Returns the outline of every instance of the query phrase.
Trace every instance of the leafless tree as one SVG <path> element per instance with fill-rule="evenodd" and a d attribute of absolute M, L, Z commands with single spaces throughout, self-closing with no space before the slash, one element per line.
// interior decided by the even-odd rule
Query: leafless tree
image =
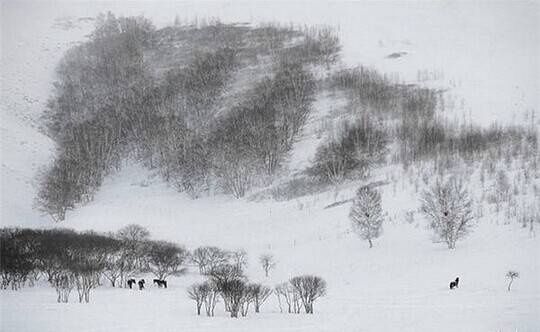
<path fill-rule="evenodd" d="M 62 272 L 64 273 L 59 273 L 55 275 L 51 281 L 51 283 L 55 289 L 58 295 L 57 300 L 58 304 L 59 302 L 68 303 L 69 299 L 69 295 L 75 286 L 75 282 L 74 277 L 71 273 L 67 272 Z"/>
<path fill-rule="evenodd" d="M 269 254 L 264 254 L 260 256 L 259 260 L 262 267 L 265 273 L 265 276 L 268 277 L 269 275 L 270 270 L 274 268 L 276 264 L 273 255 Z"/>
<path fill-rule="evenodd" d="M 421 201 L 421 210 L 425 216 L 429 218 L 430 226 L 438 237 L 447 243 L 449 249 L 454 249 L 456 241 L 462 238 L 468 234 L 472 226 L 473 219 L 472 202 L 466 189 L 463 182 L 454 177 L 452 177 L 445 182 L 437 181 L 433 187 L 423 193 Z"/>
<path fill-rule="evenodd" d="M 164 280 L 170 276 L 175 276 L 182 275 L 187 270 L 183 266 L 187 258 L 187 250 L 184 248 L 173 243 L 162 241 L 152 241 L 147 244 L 147 261 L 149 266 L 149 270 L 154 274 L 157 279 Z"/>
<path fill-rule="evenodd" d="M 243 318 L 244 317 L 248 315 L 249 309 L 250 304 L 254 302 L 255 296 L 255 291 L 252 284 L 247 284 L 244 289 L 243 291 L 243 295 L 241 301 L 240 308 L 240 312 Z"/>
<path fill-rule="evenodd" d="M 151 233 L 145 228 L 139 225 L 135 224 L 130 224 L 125 226 L 117 231 L 116 236 L 119 239 L 125 241 L 132 246 L 143 241 L 148 239 Z"/>
<path fill-rule="evenodd" d="M 506 277 L 506 278 L 510 280 L 508 285 L 507 290 L 510 291 L 512 283 L 513 283 L 514 279 L 519 278 L 519 273 L 516 271 L 511 270 L 507 272 Z"/>
<path fill-rule="evenodd" d="M 199 272 L 204 275 L 208 274 L 218 267 L 227 263 L 229 259 L 229 254 L 228 252 L 217 247 L 209 246 L 201 247 L 194 250 L 191 254 L 190 258 L 192 262 L 196 264 L 199 268 Z"/>
<path fill-rule="evenodd" d="M 252 292 L 253 296 L 253 300 L 255 308 L 255 312 L 258 313 L 260 312 L 260 308 L 269 297 L 272 293 L 272 289 L 266 286 L 259 284 L 255 283 L 250 285 L 250 291 Z"/>
<path fill-rule="evenodd" d="M 247 267 L 248 262 L 248 258 L 247 253 L 244 249 L 237 249 L 239 250 L 232 251 L 229 255 L 232 262 L 238 269 L 243 270 Z"/>
<path fill-rule="evenodd" d="M 243 271 L 237 268 L 237 266 L 230 264 L 223 264 L 211 270 L 209 274 L 210 280 L 220 294 L 223 299 L 226 311 L 231 312 L 231 317 L 237 317 L 243 298 L 246 285 L 246 278 L 243 273 Z"/>
<path fill-rule="evenodd" d="M 292 278 L 290 282 L 298 294 L 304 306 L 305 311 L 309 314 L 313 314 L 313 304 L 315 300 L 322 296 L 326 295 L 326 282 L 322 278 L 315 276 L 309 275 L 305 275 Z"/>
<path fill-rule="evenodd" d="M 225 301 L 228 305 L 231 317 L 237 318 L 243 304 L 246 300 L 246 289 L 247 285 L 243 279 L 235 278 L 236 279 L 225 280 L 219 283 L 218 287 Z"/>
<path fill-rule="evenodd" d="M 349 216 L 353 224 L 353 228 L 361 237 L 369 242 L 370 248 L 373 248 L 372 240 L 380 235 L 382 228 L 382 223 L 384 217 L 381 204 L 381 196 L 376 189 L 373 189 L 368 186 L 364 186 L 357 191 L 351 209 Z"/>
<path fill-rule="evenodd" d="M 207 295 L 206 289 L 203 286 L 203 284 L 192 284 L 187 290 L 189 298 L 195 301 L 196 305 L 197 315 L 200 315 L 201 311 L 201 308 Z"/>
<path fill-rule="evenodd" d="M 206 295 L 203 299 L 205 305 L 205 309 L 207 316 L 212 317 L 214 316 L 214 310 L 218 300 L 219 289 L 215 283 L 211 281 L 206 281 L 201 285 L 203 293 Z"/>
<path fill-rule="evenodd" d="M 285 282 L 280 284 L 275 287 L 275 292 L 278 302 L 280 306 L 280 310 L 282 310 L 281 305 L 281 298 L 283 298 L 287 305 L 288 313 L 299 313 L 301 308 L 300 301 L 299 293 L 297 291 L 290 282 Z"/>

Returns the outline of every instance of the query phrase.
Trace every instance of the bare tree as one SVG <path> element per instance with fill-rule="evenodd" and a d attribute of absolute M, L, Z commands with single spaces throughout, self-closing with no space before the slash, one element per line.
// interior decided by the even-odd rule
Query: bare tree
<path fill-rule="evenodd" d="M 123 287 L 127 279 L 136 272 L 140 272 L 145 269 L 145 263 L 143 259 L 146 253 L 145 243 L 150 238 L 150 232 L 145 227 L 135 224 L 129 224 L 120 229 L 115 233 L 115 237 L 121 241 L 121 250 L 116 267 L 119 271 L 120 286 Z"/>
<path fill-rule="evenodd" d="M 255 308 L 255 312 L 258 313 L 260 312 L 260 308 L 262 305 L 269 297 L 272 293 L 272 291 L 269 287 L 259 284 L 250 284 L 250 289 L 253 295 L 253 300 Z"/>
<path fill-rule="evenodd" d="M 127 242 L 133 244 L 149 239 L 150 233 L 147 229 L 142 226 L 135 224 L 130 224 L 122 228 L 117 231 L 116 236 L 119 239 Z"/>
<path fill-rule="evenodd" d="M 216 284 L 214 282 L 210 281 L 205 281 L 201 286 L 202 291 L 205 296 L 203 299 L 205 305 L 205 309 L 207 316 L 212 317 L 214 316 L 214 310 L 216 305 L 218 301 L 218 297 L 219 291 Z"/>
<path fill-rule="evenodd" d="M 218 267 L 227 263 L 229 259 L 229 254 L 228 252 L 217 247 L 209 246 L 201 247 L 194 250 L 191 255 L 190 258 L 193 263 L 197 264 L 200 273 L 204 275 L 211 273 L 212 270 Z"/>
<path fill-rule="evenodd" d="M 454 249 L 457 240 L 462 238 L 468 234 L 472 225 L 473 220 L 472 201 L 462 181 L 453 177 L 444 183 L 438 180 L 432 188 L 423 193 L 421 203 L 421 210 L 425 216 L 429 218 L 430 226 L 438 237 L 442 240 L 447 243 L 449 249 Z"/>
<path fill-rule="evenodd" d="M 281 305 L 281 298 L 283 298 L 287 305 L 288 313 L 299 313 L 301 308 L 299 294 L 289 281 L 284 283 L 280 284 L 275 287 L 275 293 L 277 297 L 280 306 L 280 310 L 282 310 Z"/>
<path fill-rule="evenodd" d="M 269 275 L 269 271 L 275 267 L 276 263 L 274 260 L 274 259 L 273 255 L 269 254 L 264 254 L 260 256 L 259 260 L 263 269 L 265 272 L 265 276 L 268 277 Z"/>
<path fill-rule="evenodd" d="M 356 196 L 354 199 L 349 216 L 353 224 L 353 228 L 361 237 L 369 242 L 370 248 L 373 248 L 372 239 L 379 237 L 382 229 L 383 216 L 384 217 L 381 204 L 381 196 L 378 191 L 368 186 L 363 186 L 356 192 Z"/>
<path fill-rule="evenodd" d="M 237 317 L 243 298 L 246 285 L 246 278 L 243 273 L 243 271 L 237 268 L 237 266 L 230 264 L 223 264 L 211 270 L 209 274 L 210 276 L 210 280 L 220 294 L 223 299 L 226 311 L 231 312 L 231 317 Z"/>
<path fill-rule="evenodd" d="M 506 277 L 506 278 L 510 280 L 508 285 L 507 290 L 509 291 L 511 290 L 511 286 L 514 280 L 514 279 L 519 278 L 519 273 L 516 271 L 511 270 L 507 272 Z"/>
<path fill-rule="evenodd" d="M 321 278 L 317 276 L 307 275 L 292 278 L 290 281 L 291 284 L 298 293 L 302 302 L 304 306 L 305 311 L 309 314 L 313 314 L 313 304 L 315 300 L 322 296 L 326 295 L 326 282 Z"/>
<path fill-rule="evenodd" d="M 164 280 L 168 277 L 173 275 L 177 276 L 183 274 L 187 270 L 183 266 L 187 258 L 187 251 L 186 249 L 175 244 L 163 241 L 151 241 L 148 245 L 147 259 L 150 271 L 160 280 Z"/>
<path fill-rule="evenodd" d="M 255 298 L 255 292 L 254 285 L 252 284 L 247 284 L 245 288 L 244 289 L 242 298 L 240 306 L 240 310 L 241 314 L 244 317 L 248 315 L 249 309 L 250 304 L 254 302 Z"/>
<path fill-rule="evenodd" d="M 207 295 L 206 290 L 203 286 L 203 284 L 194 284 L 189 287 L 188 288 L 187 292 L 190 299 L 194 300 L 196 303 L 197 316 L 198 314 L 199 316 L 201 312 L 201 308 L 205 299 Z"/>
<path fill-rule="evenodd" d="M 238 269 L 243 270 L 247 267 L 248 262 L 248 258 L 247 253 L 244 249 L 237 249 L 239 250 L 232 251 L 229 255 L 232 262 Z"/>
<path fill-rule="evenodd" d="M 55 289 L 58 295 L 57 300 L 58 304 L 59 302 L 68 303 L 69 299 L 69 295 L 74 287 L 75 283 L 74 277 L 70 272 L 60 273 L 55 275 L 51 281 L 51 283 Z"/>
<path fill-rule="evenodd" d="M 218 287 L 224 299 L 229 306 L 230 314 L 232 318 L 237 318 L 238 314 L 241 309 L 243 304 L 246 300 L 246 284 L 243 279 L 235 278 L 236 279 L 225 280 L 220 283 Z"/>

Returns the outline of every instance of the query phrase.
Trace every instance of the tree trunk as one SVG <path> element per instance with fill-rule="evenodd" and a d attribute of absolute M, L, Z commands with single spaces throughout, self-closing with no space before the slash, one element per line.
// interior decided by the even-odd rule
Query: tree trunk
<path fill-rule="evenodd" d="M 368 239 L 370 248 L 374 247 L 373 246 L 372 241 L 371 239 Z"/>
<path fill-rule="evenodd" d="M 508 286 L 507 290 L 510 291 L 511 289 L 511 285 L 513 281 L 513 279 L 511 279 L 508 285 Z"/>

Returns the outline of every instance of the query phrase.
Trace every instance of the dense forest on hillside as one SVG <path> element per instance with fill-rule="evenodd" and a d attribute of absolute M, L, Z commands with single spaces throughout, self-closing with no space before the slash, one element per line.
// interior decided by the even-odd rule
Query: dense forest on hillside
<path fill-rule="evenodd" d="M 190 25 L 179 24 L 157 30 L 149 20 L 142 17 L 116 17 L 110 13 L 97 18 L 95 30 L 85 42 L 68 50 L 57 69 L 57 80 L 44 119 L 48 133 L 57 143 L 56 159 L 41 176 L 37 201 L 41 209 L 58 221 L 65 219 L 66 211 L 91 200 L 106 176 L 120 168 L 123 160 L 131 158 L 156 171 L 175 188 L 195 198 L 214 192 L 220 192 L 240 198 L 253 193 L 255 188 L 267 188 L 257 196 L 285 199 L 323 189 L 351 179 L 367 179 L 376 167 L 392 164 L 408 167 L 428 164 L 430 168 L 442 174 L 465 164 L 480 163 L 493 179 L 502 177 L 497 165 L 501 161 L 521 163 L 525 179 L 538 174 L 538 135 L 536 127 L 477 127 L 469 123 L 449 122 L 444 115 L 444 92 L 424 87 L 402 84 L 366 67 L 345 68 L 340 61 L 341 47 L 336 32 L 326 27 L 304 28 L 274 24 L 256 26 L 215 22 Z M 347 101 L 342 116 L 332 119 L 310 165 L 300 174 L 289 174 L 285 165 L 314 110 L 314 102 L 322 93 L 345 94 Z"/>

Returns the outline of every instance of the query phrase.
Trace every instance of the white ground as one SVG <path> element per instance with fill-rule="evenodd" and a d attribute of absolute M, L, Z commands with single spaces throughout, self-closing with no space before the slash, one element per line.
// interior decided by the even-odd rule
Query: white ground
<path fill-rule="evenodd" d="M 169 290 L 149 289 L 143 292 L 103 287 L 95 291 L 91 304 L 56 304 L 54 290 L 45 285 L 16 292 L 0 292 L 0 331 L 9 331 L 396 331 L 540 331 L 540 241 L 514 223 L 507 225 L 497 217 L 486 213 L 470 237 L 459 243 L 457 250 L 449 251 L 441 243 L 433 243 L 420 216 L 411 224 L 405 222 L 404 212 L 417 209 L 417 197 L 408 181 L 383 187 L 384 207 L 389 214 L 384 233 L 372 249 L 350 232 L 347 205 L 325 210 L 324 206 L 337 200 L 351 197 L 354 186 L 285 203 L 238 201 L 220 196 L 194 201 L 179 195 L 146 171 L 131 165 L 119 174 L 108 179 L 94 202 L 72 212 L 61 226 L 102 231 L 115 230 L 130 222 L 148 226 L 155 239 L 174 240 L 191 248 L 207 244 L 233 249 L 243 247 L 250 253 L 249 277 L 272 286 L 300 273 L 317 273 L 328 281 L 328 295 L 317 303 L 314 316 L 281 314 L 273 298 L 264 306 L 260 315 L 237 320 L 227 319 L 219 306 L 217 318 L 195 317 L 193 304 L 186 297 L 184 288 L 199 278 L 195 273 L 171 281 Z M 344 60 L 349 64 L 366 64 L 410 82 L 416 82 L 418 71 L 425 70 L 433 79 L 422 83 L 449 89 L 449 99 L 456 99 L 456 117 L 469 114 L 474 122 L 485 124 L 495 120 L 506 123 L 520 122 L 525 112 L 539 107 L 539 5 L 532 2 L 511 6 L 470 4 L 398 3 L 340 4 L 251 4 L 207 3 L 187 4 L 132 2 L 127 6 L 117 3 L 19 3 L 7 1 L 1 7 L 1 191 L 1 225 L 52 227 L 50 221 L 32 208 L 37 170 L 52 158 L 54 144 L 37 130 L 37 120 L 49 95 L 55 66 L 63 51 L 90 31 L 91 24 L 77 22 L 78 18 L 109 9 L 122 14 L 144 14 L 156 21 L 159 26 L 173 22 L 175 12 L 182 18 L 218 16 L 225 21 L 274 21 L 338 25 L 344 45 Z M 297 147 L 290 167 L 296 170 L 313 152 L 314 137 L 309 135 Z M 267 280 L 257 264 L 257 256 L 265 251 L 274 254 L 279 264 Z M 521 273 L 511 292 L 507 292 L 504 275 L 509 268 Z M 70 19 L 77 23 L 78 28 L 65 30 L 52 26 Z M 451 292 L 446 285 L 456 276 L 461 276 L 460 289 Z M 409 52 L 402 58 L 391 60 L 384 56 L 399 51 Z M 330 103 L 321 97 L 322 106 Z"/>
<path fill-rule="evenodd" d="M 315 316 L 281 314 L 274 297 L 265 305 L 262 313 L 233 321 L 218 307 L 219 318 L 195 317 L 193 303 L 186 297 L 186 287 L 200 278 L 193 268 L 188 276 L 169 280 L 171 287 L 165 291 L 153 288 L 143 292 L 103 287 L 94 292 L 91 304 L 56 304 L 54 290 L 45 285 L 17 292 L 3 291 L 0 303 L 2 331 L 147 331 L 151 330 L 176 331 L 282 331 L 539 331 L 540 288 L 539 238 L 530 236 L 528 230 L 519 228 L 515 223 L 506 225 L 494 215 L 480 219 L 473 234 L 458 244 L 457 250 L 449 251 L 442 243 L 433 243 L 422 219 L 418 217 L 410 224 L 405 221 L 403 207 L 416 208 L 415 195 L 406 183 L 399 184 L 395 195 L 390 185 L 383 188 L 384 207 L 389 214 L 384 233 L 371 249 L 351 231 L 347 217 L 349 204 L 327 209 L 322 208 L 336 199 L 348 198 L 354 187 L 343 188 L 339 194 L 327 193 L 284 203 L 257 203 L 228 199 L 222 197 L 193 201 L 174 192 L 157 179 L 146 180 L 149 176 L 136 167 L 127 167 L 125 171 L 108 181 L 93 202 L 69 215 L 67 226 L 79 229 L 114 230 L 127 223 L 136 223 L 149 227 L 154 238 L 172 240 L 186 245 L 190 248 L 205 244 L 217 245 L 228 249 L 245 248 L 250 254 L 248 273 L 250 278 L 271 286 L 301 273 L 316 273 L 328 281 L 328 295 L 317 303 Z M 256 258 L 263 252 L 271 252 L 279 262 L 269 278 L 265 278 Z M 522 273 L 510 293 L 506 291 L 505 273 L 510 268 Z M 460 289 L 453 291 L 448 290 L 448 282 L 460 275 Z"/>

